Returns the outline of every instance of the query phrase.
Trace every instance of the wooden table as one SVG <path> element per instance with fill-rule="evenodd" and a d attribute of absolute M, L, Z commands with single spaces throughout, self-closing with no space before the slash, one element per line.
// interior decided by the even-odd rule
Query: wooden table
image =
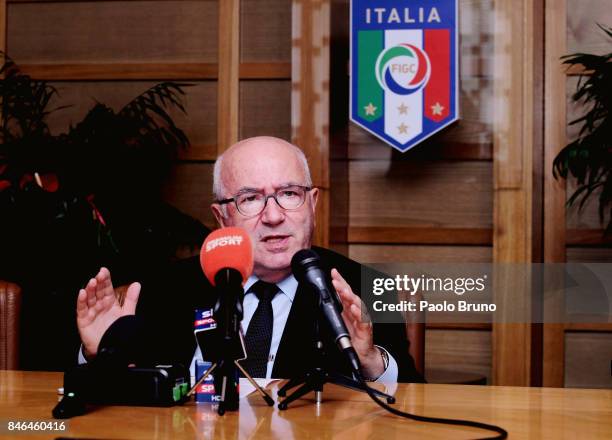
<path fill-rule="evenodd" d="M 297 402 L 286 411 L 267 407 L 258 395 L 252 395 L 240 401 L 240 411 L 220 417 L 207 405 L 191 403 L 184 406 L 167 408 L 129 407 L 101 407 L 86 415 L 68 420 L 68 429 L 64 434 L 7 435 L 4 427 L 0 438 L 37 439 L 64 437 L 96 439 L 269 438 L 327 438 L 356 440 L 366 438 L 402 439 L 407 438 L 457 439 L 483 437 L 489 433 L 475 429 L 424 423 L 402 419 L 387 413 L 378 407 L 365 395 L 327 385 L 324 394 L 324 403 L 319 406 L 312 403 L 313 395 Z M 593 439 L 612 439 L 612 390 L 561 389 L 424 384 L 400 384 L 397 389 L 395 407 L 417 414 L 440 417 L 463 418 L 500 425 L 509 431 L 510 438 Z M 57 401 L 57 388 L 63 384 L 61 373 L 40 372 L 0 371 L 0 419 L 4 424 L 10 420 L 51 420 L 51 410 Z M 278 385 L 270 385 L 274 396 Z"/>

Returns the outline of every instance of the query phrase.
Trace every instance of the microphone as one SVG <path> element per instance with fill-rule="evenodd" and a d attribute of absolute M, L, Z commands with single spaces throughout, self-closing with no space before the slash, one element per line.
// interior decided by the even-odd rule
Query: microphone
<path fill-rule="evenodd" d="M 207 351 L 218 367 L 214 377 L 215 390 L 220 395 L 218 414 L 223 415 L 226 410 L 234 411 L 239 409 L 238 378 L 235 361 L 245 358 L 246 354 L 240 326 L 243 314 L 242 303 L 244 292 L 243 286 L 253 269 L 253 248 L 249 237 L 245 230 L 236 227 L 220 228 L 210 234 L 203 243 L 200 255 L 200 262 L 205 275 L 218 292 L 218 298 L 213 310 L 214 318 L 218 325 L 218 332 L 196 332 L 196 338 L 203 353 Z M 216 344 L 206 345 L 206 333 L 210 333 L 209 341 L 216 341 Z"/>
<path fill-rule="evenodd" d="M 253 270 L 253 250 L 250 238 L 244 229 L 236 227 L 227 227 L 216 230 L 209 234 L 202 246 L 200 254 L 200 263 L 205 276 L 218 292 L 218 296 L 213 312 L 218 331 L 210 331 L 198 332 L 196 336 L 202 352 L 207 351 L 206 358 L 219 359 L 224 355 L 238 359 L 245 358 L 245 352 L 240 333 L 240 324 L 243 315 L 242 302 L 244 291 L 243 286 Z"/>
<path fill-rule="evenodd" d="M 341 313 L 341 304 L 334 291 L 328 287 L 324 273 L 320 266 L 320 257 L 312 250 L 308 249 L 304 249 L 297 252 L 293 257 L 291 263 L 292 271 L 298 282 L 308 284 L 319 295 L 321 310 L 323 315 L 330 328 L 333 337 L 340 350 L 345 353 L 353 370 L 360 375 L 361 367 L 360 362 L 357 354 L 352 344 L 350 335 L 342 318 Z"/>
<path fill-rule="evenodd" d="M 244 284 L 250 275 L 253 269 L 253 248 L 249 237 L 244 229 L 236 227 L 226 227 L 214 231 L 208 235 L 202 246 L 200 254 L 200 262 L 205 275 L 211 284 L 216 287 L 223 288 L 229 283 L 239 280 L 240 286 Z"/>

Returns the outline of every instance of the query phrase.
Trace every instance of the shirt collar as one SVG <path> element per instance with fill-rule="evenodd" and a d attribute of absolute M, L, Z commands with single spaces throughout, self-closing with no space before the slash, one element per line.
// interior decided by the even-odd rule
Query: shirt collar
<path fill-rule="evenodd" d="M 298 283 L 297 279 L 291 274 L 281 281 L 277 283 L 275 283 L 281 292 L 286 295 L 291 302 L 293 302 L 297 291 Z M 253 285 L 253 284 L 259 280 L 258 276 L 251 275 L 247 280 L 244 286 L 245 295 L 250 294 L 249 290 Z"/>

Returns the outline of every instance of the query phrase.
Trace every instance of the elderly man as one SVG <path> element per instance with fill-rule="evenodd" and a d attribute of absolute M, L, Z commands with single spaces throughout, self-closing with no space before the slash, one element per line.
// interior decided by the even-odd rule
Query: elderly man
<path fill-rule="evenodd" d="M 318 191 L 312 184 L 306 159 L 300 149 L 280 139 L 269 137 L 255 137 L 238 142 L 218 158 L 215 165 L 213 190 L 216 200 L 212 205 L 214 215 L 220 226 L 239 226 L 247 231 L 254 245 L 254 272 L 245 284 L 243 327 L 247 352 L 247 370 L 256 377 L 295 377 L 308 369 L 314 356 L 312 325 L 316 306 L 312 296 L 303 290 L 291 273 L 291 259 L 298 250 L 311 247 Z M 118 317 L 136 313 L 147 319 L 152 350 L 157 361 L 189 361 L 201 355 L 191 334 L 194 308 L 212 307 L 216 299 L 195 258 L 178 263 L 169 273 L 156 275 L 142 283 L 134 283 L 129 286 L 122 307 L 117 301 L 108 270 L 103 268 L 79 293 L 77 304 L 77 323 L 83 346 L 81 361 L 95 356 L 102 336 Z M 360 285 L 360 265 L 327 249 L 315 248 L 343 304 L 343 316 L 362 364 L 364 375 L 371 380 L 392 381 L 422 381 L 408 353 L 408 345 L 403 324 L 372 325 L 362 320 L 361 301 L 351 288 Z M 324 337 L 329 368 L 345 371 L 344 361 L 330 341 Z"/>

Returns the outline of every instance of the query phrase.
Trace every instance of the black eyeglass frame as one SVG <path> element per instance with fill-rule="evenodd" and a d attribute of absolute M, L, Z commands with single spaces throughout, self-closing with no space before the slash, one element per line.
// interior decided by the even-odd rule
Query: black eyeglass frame
<path fill-rule="evenodd" d="M 286 211 L 294 211 L 302 207 L 306 200 L 306 194 L 310 191 L 315 188 L 314 186 L 294 185 L 291 185 L 277 189 L 273 194 L 266 195 L 262 192 L 253 191 L 256 193 L 262 194 L 265 196 L 261 211 L 255 214 L 248 215 L 243 213 L 239 208 L 236 200 L 238 196 L 245 194 L 243 193 L 239 193 L 232 197 L 216 201 L 217 204 L 222 205 L 234 202 L 237 211 L 242 215 L 246 217 L 254 217 L 261 214 L 265 210 L 267 203 L 270 198 L 273 198 L 277 205 L 282 209 Z M 284 190 L 291 188 L 297 188 L 304 190 L 304 198 L 300 204 L 294 208 L 287 209 L 282 206 L 278 201 L 277 197 L 278 193 Z"/>

